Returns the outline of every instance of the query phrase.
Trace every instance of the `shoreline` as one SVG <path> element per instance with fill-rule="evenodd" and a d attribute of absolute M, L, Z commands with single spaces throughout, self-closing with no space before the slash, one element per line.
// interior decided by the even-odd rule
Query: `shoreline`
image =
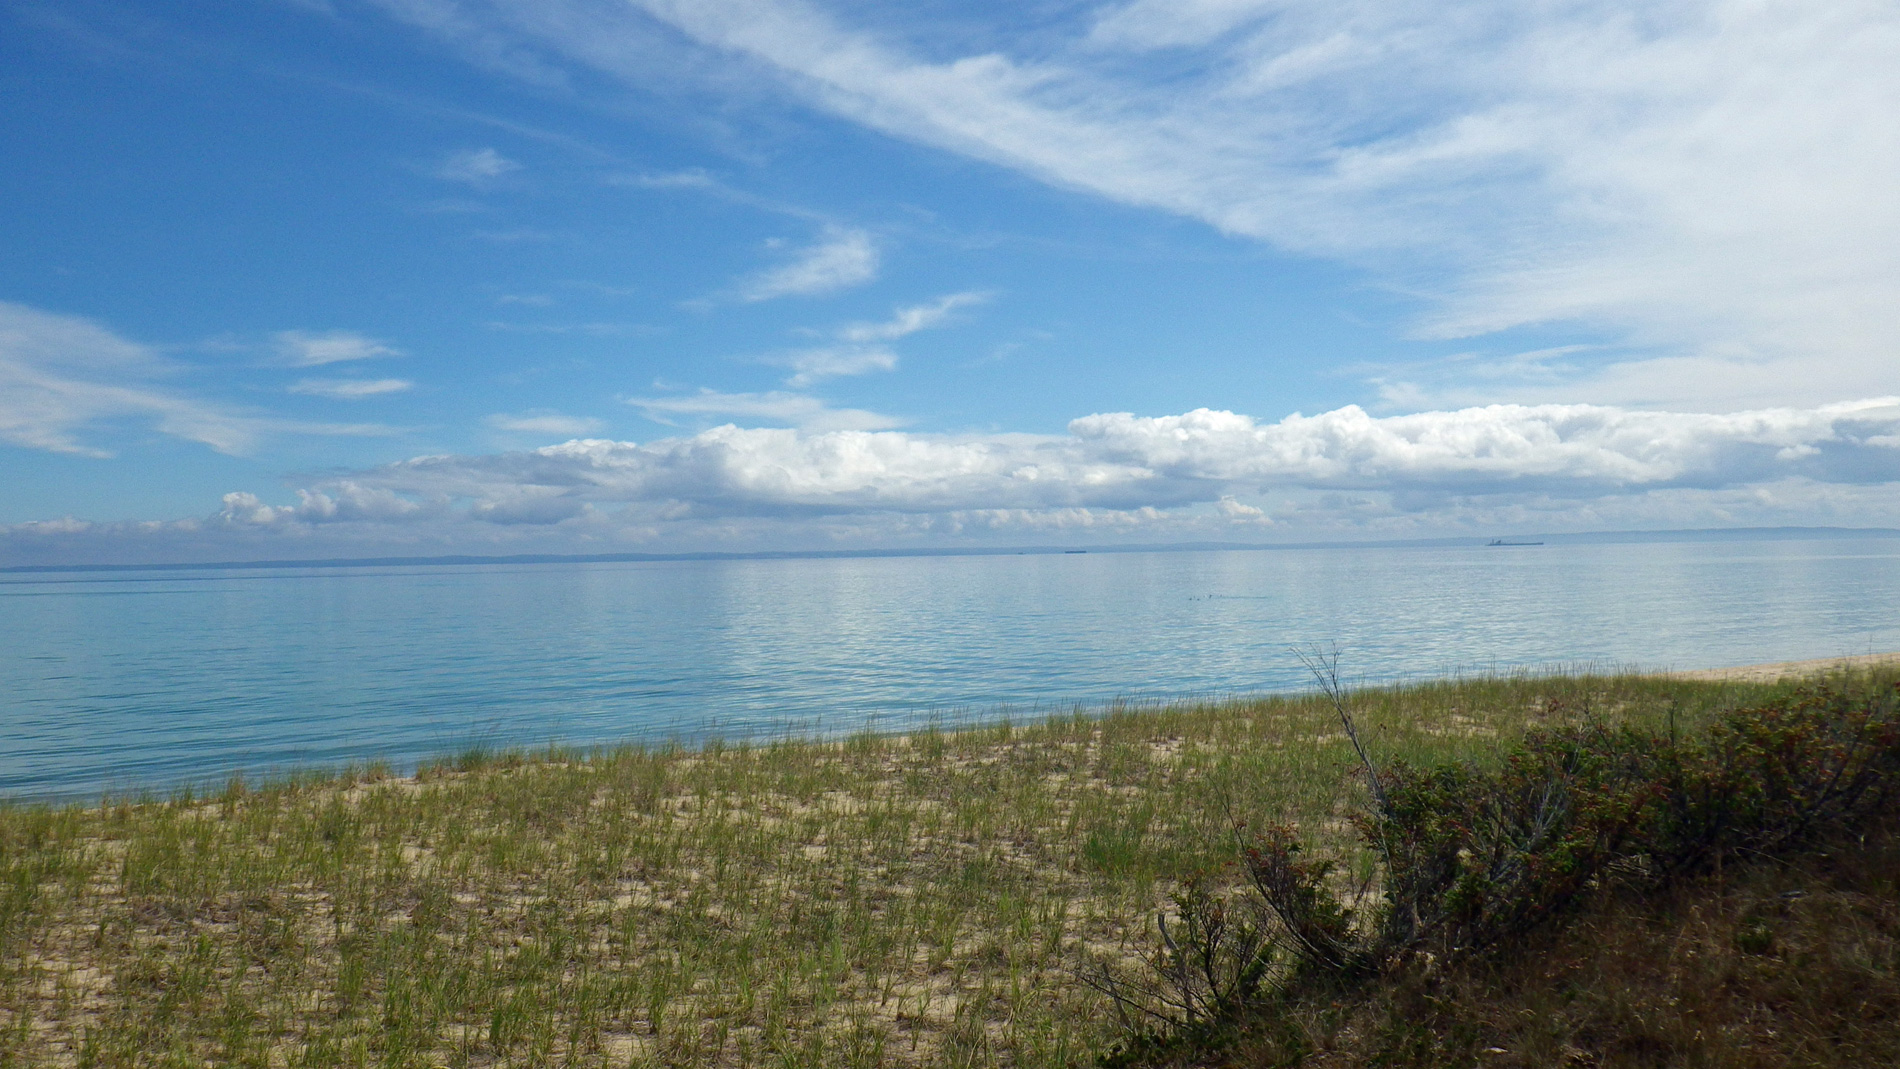
<path fill-rule="evenodd" d="M 697 751 L 611 751 L 580 762 L 532 753 L 479 755 L 411 777 L 376 776 L 224 791 L 165 803 L 54 809 L 0 806 L 0 866 L 26 897 L 0 901 L 0 1062 L 134 1064 L 153 1048 L 204 1062 L 341 1069 L 376 1059 L 426 1065 L 572 1064 L 716 1069 L 769 1063 L 799 1069 L 1004 1064 L 1036 1069 L 1085 1064 L 1117 1041 L 1111 995 L 1077 977 L 1144 968 L 1167 951 L 1168 929 L 1153 920 L 1189 882 L 1231 860 L 1236 816 L 1265 815 L 1356 856 L 1345 813 L 1363 802 L 1360 763 L 1328 697 L 1312 692 L 1234 704 L 958 731 Z M 1753 700 L 1797 697 L 1768 687 L 1631 672 L 1471 679 L 1366 691 L 1353 713 L 1384 759 L 1422 767 L 1496 760 L 1526 730 L 1604 708 L 1639 729 L 1702 725 Z"/>
<path fill-rule="evenodd" d="M 87 810 L 144 794 L 155 801 L 184 790 L 203 796 L 216 795 L 221 784 L 244 782 L 252 789 L 267 789 L 307 778 L 314 782 L 350 778 L 355 772 L 384 766 L 374 777 L 378 782 L 419 783 L 426 766 L 441 770 L 465 756 L 447 748 L 393 769 L 380 759 L 283 768 L 242 768 L 166 786 L 41 793 L 0 793 L 0 807 L 26 805 L 79 806 Z M 1549 668 L 1527 673 L 1532 678 L 1572 676 L 1645 677 L 1689 682 L 1763 684 L 1842 671 L 1861 671 L 1900 666 L 1900 651 L 1689 670 L 1643 668 L 1635 665 L 1588 668 L 1580 671 Z M 628 741 L 569 746 L 556 743 L 495 748 L 489 757 L 516 758 L 562 751 L 571 759 L 587 760 L 591 753 L 622 750 L 628 745 L 648 753 L 699 751 L 705 743 L 683 745 L 677 740 L 636 743 Z M 1251 701 L 1296 700 L 1310 695 L 1309 691 L 1293 690 L 1229 695 L 1220 699 L 1192 696 L 1125 703 L 1127 711 L 1156 712 Z M 938 727 L 934 733 L 944 738 L 984 734 L 1002 723 L 1028 727 L 1042 717 L 1018 720 L 1008 712 Z M 1374 691 L 1479 681 L 1491 677 L 1453 672 L 1446 675 L 1368 683 L 1351 690 Z M 914 726 L 868 734 L 900 748 L 910 746 L 913 736 L 931 731 Z M 850 732 L 835 736 L 798 737 L 797 741 L 818 747 L 844 747 L 864 733 Z M 776 735 L 769 738 L 718 740 L 724 745 L 785 741 Z M 1110 713 L 1119 703 L 1112 702 L 1086 712 L 1090 719 Z"/>
<path fill-rule="evenodd" d="M 1840 670 L 1861 670 L 1900 665 L 1900 651 L 1791 661 L 1775 662 L 1720 668 L 1661 672 L 1656 674 L 1676 679 L 1699 681 L 1726 682 L 1770 683 L 1783 679 L 1814 676 Z"/>

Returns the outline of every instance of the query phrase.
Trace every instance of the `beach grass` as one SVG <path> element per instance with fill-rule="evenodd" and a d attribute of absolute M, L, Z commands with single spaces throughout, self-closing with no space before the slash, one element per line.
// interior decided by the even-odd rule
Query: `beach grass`
<path fill-rule="evenodd" d="M 1233 856 L 1235 820 L 1260 813 L 1339 839 L 1366 783 L 1332 706 L 1319 695 L 1106 710 L 950 732 L 685 747 L 463 753 L 399 777 L 377 767 L 91 805 L 0 804 L 0 1066 L 940 1066 L 1088 1064 L 1116 1037 L 1107 998 L 1077 977 L 1098 961 L 1139 963 L 1155 951 L 1155 914 L 1185 877 Z M 1688 730 L 1712 715 L 1762 698 L 1771 684 L 1587 673 L 1471 679 L 1357 691 L 1349 698 L 1365 741 L 1377 760 L 1488 759 L 1532 726 L 1595 716 Z"/>

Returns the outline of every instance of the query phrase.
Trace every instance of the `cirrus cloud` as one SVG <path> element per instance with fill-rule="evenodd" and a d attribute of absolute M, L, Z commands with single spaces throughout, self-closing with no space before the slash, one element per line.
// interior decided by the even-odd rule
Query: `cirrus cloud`
<path fill-rule="evenodd" d="M 825 226 L 818 241 L 796 252 L 790 261 L 756 276 L 741 288 L 740 297 L 747 302 L 758 302 L 792 296 L 818 296 L 866 283 L 877 277 L 880 260 L 879 248 L 868 231 L 834 225 Z"/>
<path fill-rule="evenodd" d="M 664 424 L 673 422 L 676 417 L 736 417 L 750 421 L 788 424 L 805 430 L 818 432 L 875 430 L 901 426 L 905 421 L 865 410 L 833 408 L 820 398 L 794 392 L 731 393 L 702 389 L 694 393 L 677 396 L 633 398 L 628 401 L 650 419 Z"/>
<path fill-rule="evenodd" d="M 382 342 L 353 331 L 341 330 L 318 332 L 289 330 L 277 333 L 274 338 L 277 354 L 285 364 L 295 367 L 312 367 L 337 363 L 402 355 L 400 351 Z"/>
<path fill-rule="evenodd" d="M 899 307 L 885 321 L 848 323 L 834 331 L 835 344 L 806 349 L 770 358 L 766 362 L 789 367 L 795 373 L 785 381 L 792 389 L 803 389 L 826 379 L 895 370 L 899 357 L 887 344 L 919 332 L 946 325 L 957 310 L 986 302 L 991 295 L 979 292 L 961 292 L 947 295 L 926 303 Z"/>
<path fill-rule="evenodd" d="M 48 312 L 13 303 L 0 302 L 0 441 L 27 448 L 102 458 L 114 453 L 94 441 L 122 423 L 146 424 L 164 435 L 201 443 L 227 455 L 246 453 L 266 434 L 379 435 L 393 432 L 379 425 L 310 423 L 284 420 L 199 399 L 166 382 L 179 377 L 186 369 L 90 320 Z"/>
<path fill-rule="evenodd" d="M 514 415 L 500 413 L 488 415 L 484 421 L 491 428 L 512 433 L 575 437 L 599 432 L 605 425 L 601 420 L 590 417 L 571 416 L 544 409 L 538 409 Z"/>
<path fill-rule="evenodd" d="M 286 388 L 287 392 L 340 400 L 357 400 L 407 391 L 413 388 L 414 382 L 401 379 L 380 379 L 372 380 L 350 379 L 302 379 Z"/>
<path fill-rule="evenodd" d="M 716 87 L 752 79 L 789 89 L 809 106 L 889 135 L 996 164 L 1063 188 L 1200 220 L 1227 233 L 1357 265 L 1425 304 L 1415 329 L 1435 337 L 1476 336 L 1529 325 L 1562 324 L 1615 343 L 1546 380 L 1480 373 L 1463 395 L 1713 408 L 1761 407 L 1891 392 L 1896 387 L 1892 345 L 1900 330 L 1900 170 L 1900 10 L 1882 0 L 1670 0 L 1639 6 L 1608 0 L 1526 4 L 1503 0 L 1138 0 L 1074 5 L 1039 19 L 1033 34 L 965 18 L 952 38 L 937 21 L 812 0 L 637 0 L 610 9 L 581 0 L 445 0 L 429 9 L 553 62 L 645 84 L 667 47 L 658 25 L 696 43 Z M 760 281 L 761 297 L 823 286 L 837 271 L 793 268 Z M 870 249 L 836 245 L 840 263 L 870 264 Z"/>
<path fill-rule="evenodd" d="M 522 169 L 522 165 L 502 155 L 493 148 L 484 148 L 477 150 L 465 150 L 451 154 L 434 171 L 435 176 L 442 179 L 482 187 L 503 176 Z"/>

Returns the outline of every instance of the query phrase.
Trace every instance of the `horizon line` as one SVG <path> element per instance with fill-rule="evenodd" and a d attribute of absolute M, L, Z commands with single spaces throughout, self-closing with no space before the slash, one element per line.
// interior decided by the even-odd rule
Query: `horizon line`
<path fill-rule="evenodd" d="M 1039 555 L 1105 553 L 1457 547 L 1466 546 L 1488 547 L 1487 539 L 1538 539 L 1548 542 L 1579 544 L 1654 541 L 1797 540 L 1804 538 L 1834 539 L 1855 537 L 1900 538 L 1900 528 L 1878 528 L 1777 526 L 1449 536 L 1428 538 L 1320 541 L 1273 543 L 1215 542 L 1150 543 L 1113 545 L 1049 545 L 993 547 L 943 547 L 679 552 L 675 553 L 535 554 L 463 554 L 197 562 L 0 565 L 0 574 L 102 571 L 147 571 L 484 565 L 495 564 L 613 563 L 725 560 L 831 559 L 960 556 Z"/>

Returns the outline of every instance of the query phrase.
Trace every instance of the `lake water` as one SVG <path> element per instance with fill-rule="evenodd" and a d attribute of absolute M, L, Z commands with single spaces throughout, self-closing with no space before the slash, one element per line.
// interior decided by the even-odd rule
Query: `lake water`
<path fill-rule="evenodd" d="M 1336 643 L 1349 680 L 1380 681 L 1529 667 L 1707 667 L 1900 649 L 1900 540 L 1554 545 L 1529 548 L 1388 548 L 52 574 L 0 576 L 0 797 L 67 797 L 219 779 L 229 773 L 380 759 L 399 765 L 460 748 L 895 730 L 920 722 L 1045 713 L 1083 703 L 1303 689 L 1308 682 L 1290 647 Z"/>

